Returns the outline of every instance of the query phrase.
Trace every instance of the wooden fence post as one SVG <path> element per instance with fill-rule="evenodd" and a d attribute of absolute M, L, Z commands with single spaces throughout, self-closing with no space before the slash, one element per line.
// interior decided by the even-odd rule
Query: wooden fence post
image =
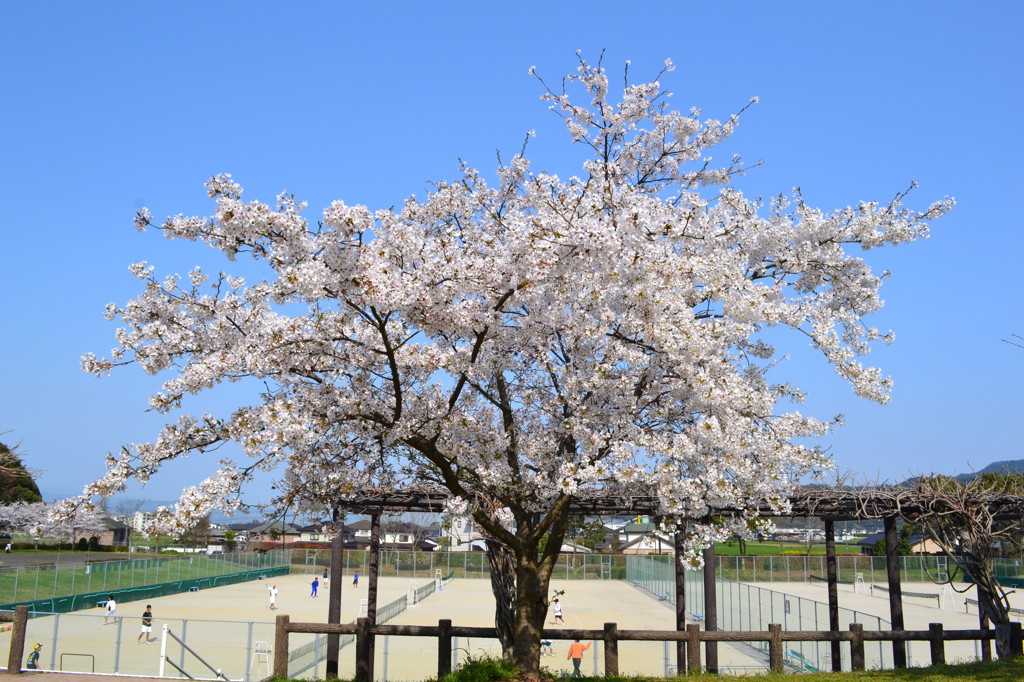
<path fill-rule="evenodd" d="M 863 624 L 859 623 L 851 623 L 849 627 L 852 634 L 851 647 L 851 669 L 854 671 L 861 671 L 865 670 L 865 657 L 863 631 L 864 631 Z"/>
<path fill-rule="evenodd" d="M 943 623 L 930 623 L 929 628 L 930 640 L 931 664 L 935 665 L 946 664 L 945 655 L 943 633 Z"/>
<path fill-rule="evenodd" d="M 782 629 L 781 624 L 769 624 L 768 628 L 770 637 L 769 642 L 769 656 L 770 670 L 773 672 L 783 672 L 783 652 Z"/>
<path fill-rule="evenodd" d="M 686 631 L 688 636 L 687 645 L 687 674 L 699 674 L 701 671 L 701 661 L 700 646 L 701 642 L 700 633 L 700 626 L 697 624 L 686 624 Z"/>
<path fill-rule="evenodd" d="M 1024 654 L 1024 635 L 1022 635 L 1022 624 L 1018 622 L 1019 623 L 1011 623 L 1010 650 L 1012 656 L 1016 657 Z"/>
<path fill-rule="evenodd" d="M 274 675 L 283 678 L 288 678 L 289 637 L 288 628 L 290 619 L 289 615 L 277 615 L 276 620 L 274 654 Z"/>
<path fill-rule="evenodd" d="M 618 675 L 619 668 L 618 661 L 618 650 L 617 627 L 617 623 L 605 623 L 604 628 L 605 662 L 605 676 Z"/>
<path fill-rule="evenodd" d="M 441 619 L 438 623 L 439 630 L 438 641 L 438 663 L 437 667 L 439 680 L 451 672 L 452 646 L 452 621 L 449 619 Z"/>
<path fill-rule="evenodd" d="M 15 607 L 9 656 L 7 671 L 10 674 L 20 674 L 21 672 L 25 641 L 28 616 L 28 605 L 20 605 Z"/>
<path fill-rule="evenodd" d="M 369 618 L 361 617 L 356 619 L 356 668 L 355 679 L 359 682 L 372 682 L 370 656 L 371 651 L 370 646 L 370 637 L 369 628 L 371 624 Z"/>

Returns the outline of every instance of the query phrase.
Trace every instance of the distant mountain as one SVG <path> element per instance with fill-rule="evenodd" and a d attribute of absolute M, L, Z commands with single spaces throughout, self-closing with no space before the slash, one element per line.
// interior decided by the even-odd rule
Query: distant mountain
<path fill-rule="evenodd" d="M 1024 473 L 1024 460 L 1009 460 L 1003 461 L 995 462 L 980 470 L 977 474 L 995 473 L 1018 474 Z"/>
<path fill-rule="evenodd" d="M 1007 460 L 1003 461 L 994 462 L 975 472 L 959 474 L 953 477 L 962 482 L 969 481 L 980 475 L 994 473 L 1000 473 L 1013 475 L 1018 474 L 1024 474 L 1024 460 Z M 908 486 L 916 482 L 918 477 L 913 477 L 901 483 L 898 485 Z"/>

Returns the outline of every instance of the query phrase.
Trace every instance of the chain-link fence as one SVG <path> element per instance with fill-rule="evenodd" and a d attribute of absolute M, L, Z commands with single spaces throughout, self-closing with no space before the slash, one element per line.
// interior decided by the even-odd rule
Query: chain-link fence
<path fill-rule="evenodd" d="M 192 587 L 210 587 L 239 580 L 224 581 L 229 576 L 244 576 L 241 580 L 250 580 L 271 569 L 277 569 L 276 575 L 286 572 L 290 566 L 291 553 L 286 550 L 275 550 L 266 553 L 246 552 L 208 556 L 199 554 L 177 557 L 162 557 L 69 564 L 54 564 L 29 567 L 0 569 L 0 608 L 12 608 L 17 604 L 33 604 L 34 611 L 62 612 L 95 606 L 89 599 L 105 597 L 109 594 L 121 595 L 120 600 L 144 599 L 184 591 Z M 140 588 L 166 585 L 166 591 L 146 592 Z"/>
<path fill-rule="evenodd" d="M 383 550 L 379 553 L 378 570 L 380 576 L 398 576 L 416 578 L 442 577 L 465 578 L 489 578 L 490 570 L 486 553 L 477 551 L 447 551 Z M 626 579 L 626 555 L 594 554 L 580 554 L 561 554 L 552 573 L 553 579 Z M 295 570 L 314 575 L 330 568 L 330 551 L 325 549 L 291 549 L 291 562 Z M 369 572 L 369 550 L 345 550 L 342 563 L 343 574 L 350 575 L 357 570 L 364 576 Z"/>
<path fill-rule="evenodd" d="M 716 556 L 716 576 L 742 582 L 805 582 L 826 577 L 826 556 L 785 555 L 781 556 Z M 859 574 L 867 583 L 887 581 L 886 557 L 863 555 L 838 555 L 836 559 L 838 582 L 853 584 Z M 911 582 L 926 582 L 947 577 L 951 568 L 951 563 L 946 556 L 915 555 L 899 557 L 901 580 Z"/>
<path fill-rule="evenodd" d="M 26 642 L 43 644 L 40 669 L 70 672 L 113 674 L 154 677 L 159 675 L 161 651 L 165 650 L 170 661 L 197 679 L 208 679 L 214 677 L 197 657 L 233 680 L 258 680 L 268 677 L 272 669 L 270 647 L 274 640 L 275 623 L 271 622 L 220 621 L 196 619 L 161 619 L 156 622 L 147 644 L 138 644 L 140 634 L 137 619 L 121 618 L 105 626 L 103 616 L 78 613 L 48 614 L 36 613 L 27 623 Z M 167 628 L 192 651 L 168 637 L 164 649 L 163 625 Z M 10 633 L 2 633 L 0 641 L 9 641 Z M 165 674 L 174 677 L 179 675 L 168 667 Z"/>
<path fill-rule="evenodd" d="M 379 557 L 379 572 L 380 576 L 436 577 L 439 569 L 445 577 L 451 573 L 457 578 L 487 578 L 490 574 L 486 553 L 477 551 L 444 551 L 382 550 Z M 822 555 L 782 555 L 778 556 L 715 556 L 716 576 L 742 582 L 806 582 L 827 576 L 826 557 Z M 628 554 L 560 554 L 552 574 L 553 579 L 626 580 Z M 951 562 L 944 556 L 914 555 L 899 557 L 901 580 L 911 582 L 927 582 L 956 576 Z M 859 574 L 867 584 L 887 581 L 886 556 L 840 555 L 836 557 L 839 582 L 853 584 Z M 330 551 L 325 549 L 296 549 L 291 551 L 291 563 L 297 569 L 314 575 L 330 567 Z M 350 575 L 357 570 L 364 575 L 368 573 L 369 550 L 345 550 L 343 560 L 343 573 Z M 996 575 L 1009 580 L 1016 577 L 1024 581 L 1024 569 L 1020 560 L 998 559 L 995 563 Z"/>
<path fill-rule="evenodd" d="M 769 624 L 781 624 L 784 630 L 829 630 L 828 604 L 742 583 L 716 576 L 717 626 L 719 630 L 746 631 L 766 631 Z M 627 563 L 628 579 L 659 598 L 675 605 L 675 566 L 672 557 L 643 557 L 630 557 Z M 831 645 L 826 642 L 786 642 L 784 655 L 787 666 L 792 670 L 807 671 L 831 671 Z M 704 590 L 703 573 L 699 571 L 685 571 L 686 610 L 690 618 L 702 621 L 704 610 Z M 849 629 L 849 623 L 862 623 L 865 630 L 891 630 L 889 621 L 859 611 L 839 608 L 840 629 Z M 869 642 L 864 645 L 867 668 L 892 668 L 892 652 L 890 643 Z M 843 670 L 851 670 L 847 651 L 841 650 Z M 767 643 L 748 644 L 767 655 Z"/>

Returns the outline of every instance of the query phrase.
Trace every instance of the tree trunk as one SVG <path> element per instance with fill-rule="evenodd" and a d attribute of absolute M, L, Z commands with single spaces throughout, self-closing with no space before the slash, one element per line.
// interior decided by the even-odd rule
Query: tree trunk
<path fill-rule="evenodd" d="M 495 621 L 497 636 L 502 648 L 503 657 L 508 660 L 512 659 L 512 651 L 515 640 L 516 606 L 516 589 L 515 556 L 510 550 L 490 536 L 487 540 L 487 556 L 489 560 L 491 587 L 496 602 Z"/>
<path fill-rule="evenodd" d="M 521 682 L 538 682 L 540 678 L 540 641 L 547 612 L 551 573 L 558 558 L 566 527 L 570 497 L 563 496 L 543 515 L 536 513 L 521 513 L 516 516 L 516 530 L 512 534 L 498 524 L 482 509 L 474 511 L 474 518 L 490 535 L 503 538 L 504 551 L 510 555 L 507 562 L 514 558 L 514 586 L 504 579 L 500 591 L 491 583 L 500 603 L 502 594 L 509 594 L 514 588 L 514 598 L 510 615 L 514 624 L 511 640 L 507 643 L 511 648 L 502 652 L 519 671 Z M 540 551 L 541 541 L 545 542 L 544 551 Z"/>
<path fill-rule="evenodd" d="M 969 569 L 977 587 L 980 613 L 985 615 L 996 630 L 997 635 L 995 639 L 997 657 L 1005 659 L 1012 657 L 1008 625 L 1013 621 L 1010 617 L 1008 604 L 990 566 L 987 562 L 971 562 Z"/>
<path fill-rule="evenodd" d="M 531 555 L 517 555 L 516 573 L 515 626 L 515 633 L 512 651 L 512 662 L 527 681 L 538 680 L 540 676 L 540 640 L 548 608 L 547 598 L 550 582 L 550 571 L 542 571 L 534 551 Z"/>

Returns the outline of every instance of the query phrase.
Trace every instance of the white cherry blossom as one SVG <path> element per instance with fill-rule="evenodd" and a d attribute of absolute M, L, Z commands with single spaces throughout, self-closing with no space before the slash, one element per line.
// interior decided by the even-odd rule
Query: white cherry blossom
<path fill-rule="evenodd" d="M 785 356 L 762 337 L 769 328 L 790 329 L 793 344 L 810 343 L 859 396 L 887 401 L 892 382 L 882 372 L 861 362 L 874 343 L 889 338 L 864 320 L 881 307 L 879 275 L 857 253 L 927 237 L 928 221 L 950 210 L 949 199 L 917 211 L 904 207 L 904 193 L 887 203 L 861 202 L 831 212 L 807 206 L 799 192 L 765 203 L 745 196 L 736 182 L 745 167 L 739 158 L 720 168 L 709 163 L 711 148 L 737 131 L 739 115 L 720 121 L 669 108 L 669 95 L 658 82 L 629 86 L 615 104 L 604 69 L 582 62 L 566 82 L 574 95 L 546 88 L 544 99 L 565 124 L 572 141 L 591 150 L 577 177 L 563 178 L 534 169 L 522 154 L 498 170 L 493 184 L 473 169 L 392 211 L 334 201 L 318 220 L 304 217 L 305 203 L 283 193 L 274 205 L 242 200 L 243 189 L 227 174 L 206 183 L 215 205 L 212 217 L 174 216 L 157 226 L 147 211 L 139 211 L 138 227 L 158 227 L 169 238 L 205 242 L 232 260 L 243 253 L 266 265 L 273 276 L 257 282 L 196 270 L 186 278 L 161 278 L 144 262 L 131 267 L 145 289 L 136 299 L 107 311 L 122 324 L 110 358 L 83 357 L 85 371 L 100 375 L 130 363 L 162 379 L 150 402 L 155 410 L 177 417 L 151 443 L 129 445 L 108 460 L 108 474 L 85 490 L 86 495 L 117 493 L 130 478 L 146 482 L 167 462 L 233 440 L 251 460 L 221 462 L 217 475 L 185 492 L 179 505 L 160 518 L 167 529 L 237 503 L 239 492 L 258 470 L 280 471 L 279 503 L 317 509 L 352 491 L 428 483 L 445 487 L 490 535 L 505 543 L 519 561 L 520 621 L 539 634 L 550 571 L 561 540 L 569 501 L 616 490 L 657 494 L 661 513 L 695 520 L 689 527 L 689 561 L 704 545 L 748 525 L 758 506 L 784 511 L 792 482 L 830 466 L 826 456 L 805 442 L 833 426 L 793 409 L 803 394 L 785 381 Z M 246 377 L 266 385 L 260 401 L 221 415 L 180 415 L 183 398 Z M 529 667 L 537 642 L 526 637 L 514 660 Z M 491 517 L 484 508 L 508 510 Z"/>

